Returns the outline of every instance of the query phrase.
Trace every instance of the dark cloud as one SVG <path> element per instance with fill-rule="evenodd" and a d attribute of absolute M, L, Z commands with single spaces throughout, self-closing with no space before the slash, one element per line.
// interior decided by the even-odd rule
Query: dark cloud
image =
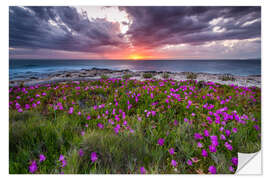
<path fill-rule="evenodd" d="M 105 19 L 98 18 L 90 21 L 85 13 L 79 13 L 74 7 L 10 7 L 9 12 L 9 43 L 10 47 L 25 48 L 39 48 L 59 50 L 73 51 L 96 52 L 101 53 L 109 48 L 120 48 L 126 45 L 122 37 L 123 36 L 120 32 L 119 23 L 115 23 L 109 22 Z"/>
<path fill-rule="evenodd" d="M 260 37 L 261 33 L 261 12 L 260 7 L 119 7 L 119 9 L 125 11 L 129 16 L 132 21 L 132 23 L 127 33 L 130 37 L 130 39 L 134 46 L 143 46 L 151 48 L 166 45 L 171 45 L 185 43 L 196 45 L 218 40 L 240 40 Z M 258 21 L 251 23 L 246 23 L 257 20 Z M 213 31 L 213 28 L 215 28 L 218 32 Z"/>
<path fill-rule="evenodd" d="M 136 47 L 155 50 L 166 45 L 186 44 L 190 47 L 196 45 L 200 45 L 210 42 L 226 40 L 242 40 L 254 38 L 252 45 L 258 47 L 253 51 L 260 52 L 261 22 L 261 7 L 215 7 L 211 6 L 191 7 L 129 7 L 119 7 L 120 11 L 125 11 L 128 15 L 130 21 L 114 22 L 110 22 L 103 18 L 88 19 L 86 12 L 79 12 L 75 7 L 38 7 L 9 7 L 9 46 L 15 49 L 13 54 L 20 53 L 15 50 L 20 48 L 21 51 L 43 49 L 43 53 L 61 50 L 62 51 L 95 53 L 102 56 L 106 53 L 120 52 L 130 50 L 129 47 Z M 128 31 L 123 35 L 120 30 L 120 23 L 129 27 Z M 222 49 L 220 45 L 218 52 Z M 245 53 L 241 48 L 241 52 Z M 246 48 L 251 48 L 251 45 Z"/>

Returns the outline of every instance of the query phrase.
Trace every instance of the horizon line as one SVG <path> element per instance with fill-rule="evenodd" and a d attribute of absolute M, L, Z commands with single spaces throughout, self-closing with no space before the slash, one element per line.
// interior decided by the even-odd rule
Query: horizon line
<path fill-rule="evenodd" d="M 202 59 L 197 58 L 183 59 L 184 58 L 178 59 L 166 59 L 168 58 L 160 59 L 119 59 L 97 59 L 95 58 L 89 59 L 81 58 L 83 59 L 77 58 L 54 58 L 56 59 L 50 58 L 9 58 L 9 60 L 122 60 L 139 61 L 156 60 L 188 60 L 261 60 L 261 56 L 260 58 L 208 58 L 210 59 L 204 58 L 200 58 Z"/>

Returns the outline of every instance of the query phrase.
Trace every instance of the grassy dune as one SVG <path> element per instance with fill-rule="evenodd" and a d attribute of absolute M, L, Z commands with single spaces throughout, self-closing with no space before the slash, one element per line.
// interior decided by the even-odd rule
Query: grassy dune
<path fill-rule="evenodd" d="M 15 87 L 9 89 L 9 170 L 11 174 L 31 173 L 40 174 L 62 173 L 69 174 L 110 173 L 174 173 L 178 174 L 203 173 L 234 173 L 237 167 L 237 152 L 251 153 L 260 150 L 261 143 L 260 139 L 261 113 L 261 89 L 254 87 L 242 87 L 217 84 L 209 82 L 162 80 L 151 80 L 141 81 L 103 78 L 95 81 L 70 82 L 68 83 L 39 85 L 28 87 Z"/>

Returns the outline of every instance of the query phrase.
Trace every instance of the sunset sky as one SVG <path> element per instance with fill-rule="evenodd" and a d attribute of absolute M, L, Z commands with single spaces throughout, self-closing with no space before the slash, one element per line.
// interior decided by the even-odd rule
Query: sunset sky
<path fill-rule="evenodd" d="M 84 6 L 80 7 L 9 7 L 9 50 L 10 58 L 35 59 L 233 59 L 261 58 L 261 11 L 260 7 L 131 7 L 91 7 Z"/>

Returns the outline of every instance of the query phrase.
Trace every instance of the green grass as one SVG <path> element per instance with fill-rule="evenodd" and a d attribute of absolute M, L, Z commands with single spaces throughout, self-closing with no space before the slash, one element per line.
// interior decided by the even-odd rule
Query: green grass
<path fill-rule="evenodd" d="M 232 157 L 237 157 L 237 152 L 250 153 L 261 150 L 260 127 L 257 131 L 254 126 L 261 127 L 261 89 L 253 87 L 249 88 L 194 81 L 155 80 L 151 79 L 146 81 L 111 79 L 102 79 L 94 81 L 71 82 L 67 84 L 52 84 L 48 86 L 25 87 L 11 88 L 9 96 L 10 100 L 9 115 L 9 174 L 29 174 L 29 166 L 34 159 L 37 163 L 38 168 L 35 174 L 57 174 L 61 173 L 70 174 L 133 174 L 141 173 L 139 168 L 144 167 L 147 173 L 158 174 L 179 174 L 208 173 L 209 166 L 214 165 L 219 173 L 234 173 L 229 171 L 228 167 L 238 168 L 231 163 Z M 211 143 L 209 136 L 197 141 L 194 137 L 195 133 L 203 134 L 206 128 L 211 136 L 215 135 L 219 137 L 217 152 L 210 153 L 208 147 Z M 232 146 L 232 152 L 223 145 L 225 141 L 220 139 L 220 134 L 225 134 L 225 130 L 230 130 L 230 135 L 225 138 Z M 208 152 L 208 157 L 202 157 L 200 148 L 196 147 L 199 141 Z M 210 112 L 219 114 L 221 121 L 226 121 L 226 124 L 216 123 L 214 115 L 209 115 Z M 64 155 L 67 165 L 62 168 L 59 159 L 60 154 Z M 98 157 L 97 161 L 91 162 L 91 152 L 96 152 Z M 198 157 L 198 162 L 194 161 L 192 166 L 187 165 L 187 161 Z M 39 162 L 39 154 L 43 154 L 47 157 L 44 162 Z M 157 141 L 161 138 L 165 140 L 164 145 L 160 146 Z M 19 103 L 23 112 L 19 112 L 15 102 Z M 175 160 L 178 164 L 175 168 L 171 164 L 171 160 Z M 169 154 L 169 148 L 174 148 L 175 154 Z M 214 121 L 210 124 L 207 119 L 208 115 Z M 116 133 L 116 124 L 120 125 L 120 130 Z M 79 150 L 84 152 L 83 157 L 79 156 Z M 232 133 L 232 128 L 237 128 L 237 133 Z M 24 108 L 28 104 L 32 106 L 28 109 Z M 73 107 L 73 113 L 69 113 L 71 107 Z M 32 105 L 40 102 L 35 108 Z M 227 110 L 219 111 L 226 106 Z M 238 115 L 242 121 L 236 120 Z M 224 120 L 226 115 L 229 119 Z M 63 108 L 59 108 L 61 103 Z M 209 105 L 214 105 L 209 109 Z M 232 119 L 228 117 L 232 114 Z M 98 126 L 102 124 L 102 129 Z M 46 95 L 42 95 L 45 91 Z M 224 130 L 220 130 L 222 126 Z"/>
<path fill-rule="evenodd" d="M 109 78 L 109 76 L 107 75 L 102 74 L 100 77 L 100 78 L 105 80 Z"/>
<path fill-rule="evenodd" d="M 121 77 L 124 79 L 129 79 L 133 76 L 130 74 L 125 74 Z"/>

